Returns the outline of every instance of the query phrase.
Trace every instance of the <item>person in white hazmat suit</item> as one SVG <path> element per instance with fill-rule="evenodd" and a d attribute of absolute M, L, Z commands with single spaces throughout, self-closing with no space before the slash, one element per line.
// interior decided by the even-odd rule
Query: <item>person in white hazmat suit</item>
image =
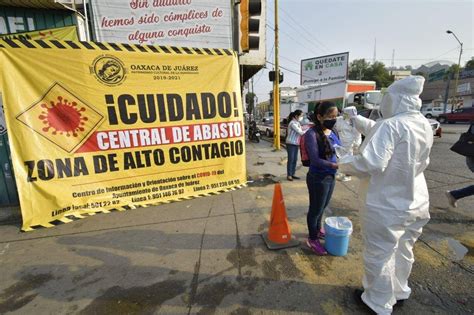
<path fill-rule="evenodd" d="M 362 141 L 361 137 L 361 133 L 356 129 L 355 124 L 350 117 L 349 113 L 357 113 L 357 109 L 353 106 L 343 108 L 343 116 L 336 117 L 336 123 L 334 127 L 338 135 L 341 142 L 341 146 L 335 148 L 336 154 L 340 157 L 348 154 L 352 155 L 356 150 L 356 153 Z M 336 175 L 336 179 L 343 181 L 347 181 L 351 180 L 351 177 L 344 174 L 345 173 L 338 172 Z"/>
<path fill-rule="evenodd" d="M 369 182 L 365 210 L 361 216 L 364 242 L 364 268 L 365 272 L 363 280 L 364 291 L 356 292 L 365 304 L 378 314 L 390 314 L 395 304 L 409 298 L 411 290 L 407 284 L 414 260 L 413 250 L 414 244 L 421 234 L 423 226 L 429 221 L 429 196 L 426 182 L 423 172 L 429 164 L 429 156 L 433 141 L 432 129 L 426 118 L 420 113 L 421 101 L 419 97 L 423 88 L 424 78 L 420 76 L 410 76 L 392 84 L 383 96 L 380 108 L 383 119 L 375 122 L 360 116 L 353 117 L 356 127 L 366 137 L 357 155 L 342 157 L 339 162 L 339 169 L 346 173 L 368 177 Z"/>
<path fill-rule="evenodd" d="M 359 147 L 362 141 L 361 134 L 357 129 L 349 114 L 358 112 L 354 106 L 350 106 L 343 109 L 343 116 L 338 116 L 336 119 L 336 123 L 334 127 L 337 132 L 341 142 L 341 152 L 343 155 L 350 154 L 352 155 Z"/>

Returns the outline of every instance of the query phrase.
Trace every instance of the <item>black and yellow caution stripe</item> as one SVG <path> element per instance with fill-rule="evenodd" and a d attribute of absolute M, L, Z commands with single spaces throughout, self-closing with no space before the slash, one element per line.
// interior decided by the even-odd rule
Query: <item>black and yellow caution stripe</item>
<path fill-rule="evenodd" d="M 67 40 L 63 41 L 57 40 L 39 40 L 17 39 L 0 39 L 0 48 L 11 48 L 50 49 L 81 49 L 107 51 L 121 51 L 147 53 L 170 54 L 195 55 L 219 55 L 236 56 L 236 53 L 232 50 L 220 48 L 208 48 L 186 47 L 147 45 L 142 45 L 122 43 L 91 42 L 81 41 L 73 41 Z"/>
<path fill-rule="evenodd" d="M 93 42 L 63 40 L 39 40 L 17 39 L 9 39 L 5 38 L 0 40 L 0 49 L 5 48 L 50 49 L 95 50 L 107 52 L 125 52 L 142 53 L 163 54 L 188 55 L 201 55 L 205 56 L 209 55 L 218 56 L 237 56 L 234 51 L 227 49 L 207 48 L 185 47 L 150 45 L 142 45 L 119 43 Z M 129 210 L 144 207 L 156 206 L 181 201 L 194 199 L 199 197 L 212 196 L 242 188 L 247 186 L 247 183 L 230 188 L 220 190 L 216 192 L 205 193 L 190 197 L 171 199 L 143 205 L 144 204 L 136 205 L 132 204 L 111 209 L 96 209 L 84 211 L 79 214 L 70 214 L 43 224 L 31 226 L 22 229 L 22 231 L 30 231 L 38 229 L 52 227 L 81 219 L 101 213 L 106 213 Z"/>
<path fill-rule="evenodd" d="M 247 187 L 247 183 L 239 185 L 233 187 L 220 190 L 215 192 L 205 193 L 194 196 L 173 199 L 161 201 L 153 203 L 145 204 L 138 205 L 132 204 L 111 209 L 100 209 L 88 210 L 86 212 L 79 214 L 73 214 L 67 215 L 59 219 L 54 220 L 44 224 L 31 226 L 26 228 L 22 228 L 22 231 L 25 232 L 36 230 L 44 228 L 48 228 L 79 220 L 85 218 L 89 216 L 93 216 L 97 214 L 104 213 L 120 212 L 140 208 L 145 208 L 149 207 L 156 206 L 194 199 L 198 198 L 203 197 L 215 196 L 220 194 L 233 191 Z"/>

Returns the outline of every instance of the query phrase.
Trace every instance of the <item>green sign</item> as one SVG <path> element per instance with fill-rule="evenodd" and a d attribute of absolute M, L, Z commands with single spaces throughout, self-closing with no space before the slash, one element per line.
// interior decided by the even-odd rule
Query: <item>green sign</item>
<path fill-rule="evenodd" d="M 446 71 L 445 69 L 442 69 L 435 72 L 429 74 L 428 77 L 428 82 L 431 82 L 441 80 L 444 78 Z"/>

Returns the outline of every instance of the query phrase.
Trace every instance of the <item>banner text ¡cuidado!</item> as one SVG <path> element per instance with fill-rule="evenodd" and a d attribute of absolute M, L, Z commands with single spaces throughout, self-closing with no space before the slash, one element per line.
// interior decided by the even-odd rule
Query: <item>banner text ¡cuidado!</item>
<path fill-rule="evenodd" d="M 172 93 L 164 94 L 122 94 L 116 97 L 111 94 L 104 95 L 107 106 L 108 117 L 110 125 L 117 125 L 121 123 L 128 125 L 132 125 L 140 121 L 144 123 L 169 122 L 174 122 L 184 120 L 214 119 L 217 115 L 223 118 L 238 117 L 237 93 L 220 92 L 216 95 L 212 93 L 203 92 L 205 93 L 187 93 L 183 98 L 181 95 Z"/>

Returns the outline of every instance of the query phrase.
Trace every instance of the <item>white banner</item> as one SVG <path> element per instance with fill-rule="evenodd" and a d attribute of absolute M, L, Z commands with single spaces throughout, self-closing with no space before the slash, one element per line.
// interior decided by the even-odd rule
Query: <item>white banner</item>
<path fill-rule="evenodd" d="M 471 87 L 470 82 L 466 82 L 468 83 L 465 83 L 458 85 L 457 92 L 459 94 L 467 95 L 465 94 L 471 94 Z"/>
<path fill-rule="evenodd" d="M 128 43 L 151 45 L 165 45 L 187 47 L 232 48 L 232 28 L 231 1 L 213 0 L 96 0 L 91 2 L 93 11 L 95 33 L 98 41 Z"/>
<path fill-rule="evenodd" d="M 330 83 L 347 79 L 348 71 L 348 67 L 349 53 L 343 53 L 307 59 L 301 61 L 301 85 L 308 85 L 324 83 Z"/>

